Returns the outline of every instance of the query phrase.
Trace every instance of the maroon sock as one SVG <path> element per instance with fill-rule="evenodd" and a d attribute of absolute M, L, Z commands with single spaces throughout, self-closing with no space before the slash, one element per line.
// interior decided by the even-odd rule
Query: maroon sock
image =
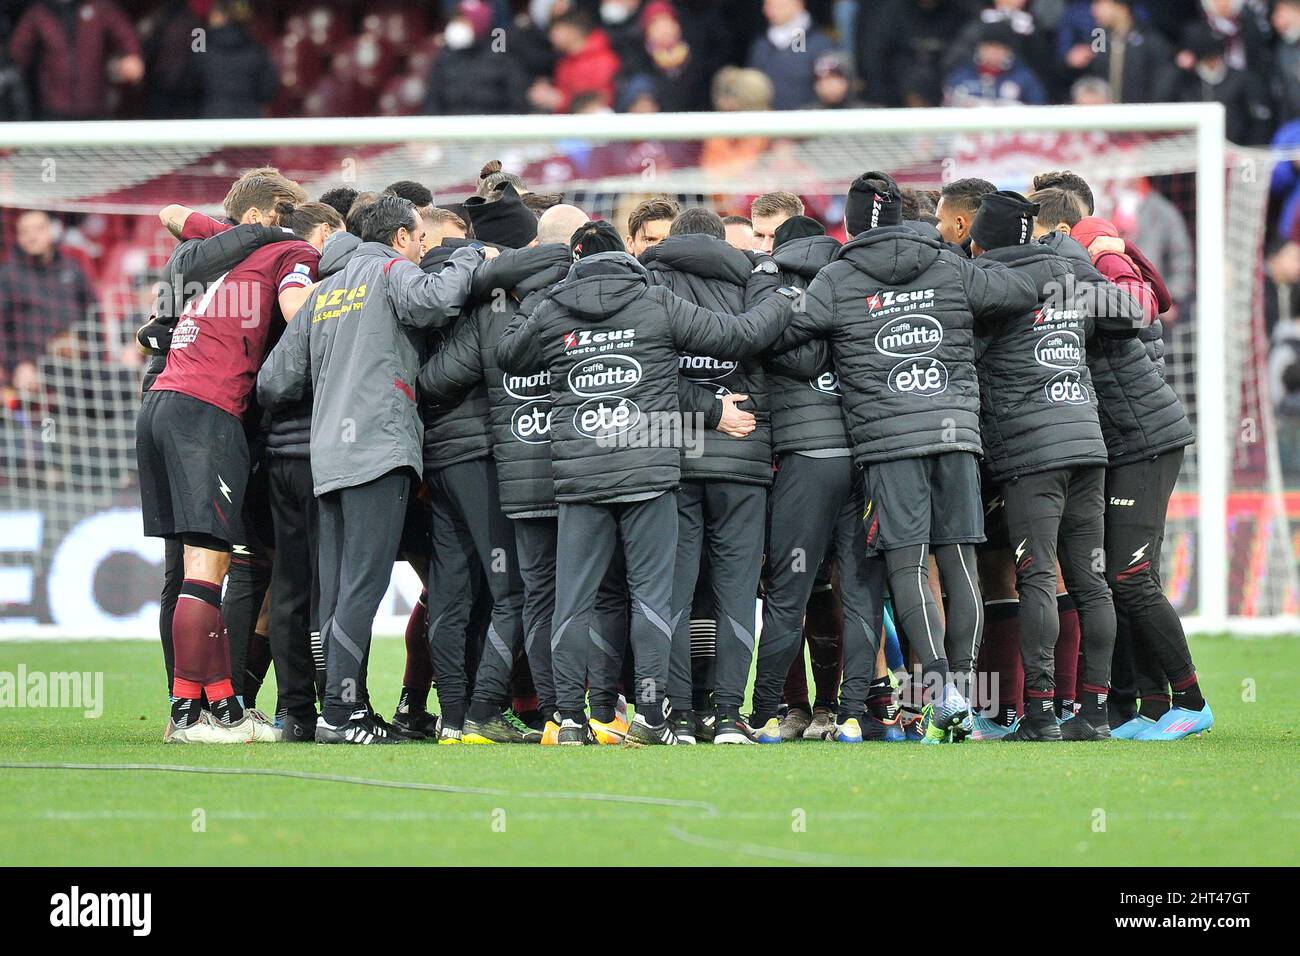
<path fill-rule="evenodd" d="M 409 617 L 404 634 L 406 657 L 403 684 L 404 688 L 422 689 L 427 693 L 432 681 L 432 664 L 426 628 L 427 614 L 427 592 L 423 590 Z"/>
<path fill-rule="evenodd" d="M 193 579 L 184 579 L 173 616 L 172 633 L 175 656 L 174 696 L 184 701 L 195 685 L 202 686 L 216 713 L 229 722 L 236 722 L 243 717 L 242 708 L 233 696 L 229 643 L 221 613 L 221 590 L 219 585 Z"/>
<path fill-rule="evenodd" d="M 808 700 L 807 667 L 802 640 L 799 650 L 788 672 L 783 694 L 783 701 L 791 707 L 802 709 L 810 713 L 811 709 Z"/>
<path fill-rule="evenodd" d="M 985 626 L 977 668 L 976 686 L 983 685 L 984 691 L 980 696 L 985 713 L 991 710 L 996 695 L 997 707 L 996 720 L 1007 725 L 1014 721 L 1021 708 L 1024 692 L 1024 674 L 1018 627 L 1019 602 L 1014 600 L 985 604 Z"/>
<path fill-rule="evenodd" d="M 1059 634 L 1055 650 L 1054 674 L 1055 678 L 1055 707 L 1058 716 L 1067 716 L 1072 712 L 1076 697 L 1076 686 L 1081 636 L 1079 617 L 1073 598 L 1067 594 L 1058 594 L 1057 599 L 1059 627 Z"/>

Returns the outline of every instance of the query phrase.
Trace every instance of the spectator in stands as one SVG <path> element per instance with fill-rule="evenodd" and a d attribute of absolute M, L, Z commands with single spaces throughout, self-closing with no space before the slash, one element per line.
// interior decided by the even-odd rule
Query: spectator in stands
<path fill-rule="evenodd" d="M 1246 0 L 1201 0 L 1205 23 L 1224 44 L 1224 58 L 1230 68 L 1252 73 L 1259 77 L 1267 76 L 1272 66 L 1271 33 L 1265 4 Z M 1186 69 L 1191 65 L 1180 61 L 1179 66 Z"/>
<path fill-rule="evenodd" d="M 536 80 L 528 92 L 529 102 L 537 109 L 552 112 L 569 112 L 574 98 L 581 93 L 597 93 L 606 105 L 613 106 L 616 79 L 621 62 L 611 47 L 604 31 L 593 26 L 591 20 L 583 13 L 574 11 L 552 19 L 548 32 L 550 42 L 558 57 L 552 78 Z"/>
<path fill-rule="evenodd" d="M 1121 186 L 1114 198 L 1114 208 L 1109 216 L 1124 236 L 1139 247 L 1164 279 L 1174 306 L 1164 319 L 1167 323 L 1175 320 L 1179 312 L 1188 312 L 1195 293 L 1195 267 L 1190 233 L 1183 215 L 1175 204 L 1154 187 L 1146 177 L 1140 177 Z"/>
<path fill-rule="evenodd" d="M 1267 89 L 1262 78 L 1227 65 L 1225 41 L 1206 23 L 1197 21 L 1184 31 L 1183 46 L 1178 58 L 1180 62 L 1190 62 L 1190 67 L 1181 70 L 1173 91 L 1173 99 L 1182 102 L 1218 102 L 1224 104 L 1226 115 L 1226 136 L 1232 142 L 1243 145 L 1255 145 L 1267 142 L 1272 124 L 1272 111 Z"/>
<path fill-rule="evenodd" d="M 857 19 L 854 61 L 871 97 L 889 106 L 934 106 L 941 100 L 942 55 L 970 20 L 970 5 L 964 0 L 877 0 L 863 9 Z"/>
<path fill-rule="evenodd" d="M 780 110 L 802 108 L 814 99 L 814 80 L 813 65 L 818 57 L 834 50 L 834 44 L 825 34 L 814 28 L 804 0 L 764 0 L 763 11 L 768 24 L 765 34 L 755 39 L 749 53 L 747 66 L 765 73 L 775 90 L 771 108 Z"/>
<path fill-rule="evenodd" d="M 1092 0 L 1091 11 L 1097 25 L 1105 31 L 1104 43 L 1073 46 L 1070 51 L 1069 65 L 1109 81 L 1114 100 L 1121 103 L 1168 102 L 1172 93 L 1175 73 L 1170 45 L 1158 32 L 1144 28 L 1138 23 L 1133 8 L 1135 0 Z"/>
<path fill-rule="evenodd" d="M 495 48 L 492 35 L 493 17 L 491 8 L 481 0 L 462 0 L 442 33 L 443 49 L 432 64 L 423 111 L 433 115 L 504 114 L 523 113 L 528 108 L 525 95 L 528 79 L 519 60 L 508 51 Z"/>
<path fill-rule="evenodd" d="M 857 94 L 857 82 L 846 55 L 838 51 L 832 51 L 817 58 L 813 67 L 815 97 L 811 104 L 806 104 L 808 109 L 841 109 L 862 108 L 868 105 Z"/>
<path fill-rule="evenodd" d="M 1280 203 L 1276 231 L 1277 236 L 1290 236 L 1297 221 L 1297 211 L 1300 207 L 1300 162 L 1289 160 L 1281 160 L 1274 166 L 1270 186 L 1271 201 Z M 1276 149 L 1291 150 L 1300 149 L 1300 119 L 1294 119 L 1281 126 L 1274 135 L 1270 145 Z"/>
<path fill-rule="evenodd" d="M 150 119 L 188 118 L 195 115 L 199 96 L 194 31 L 203 25 L 188 0 L 169 0 L 141 23 L 141 30 L 148 81 L 147 88 L 147 114 Z"/>
<path fill-rule="evenodd" d="M 214 0 L 208 15 L 204 50 L 196 60 L 201 103 L 199 115 L 204 118 L 240 118 L 261 116 L 280 88 L 277 74 L 267 51 L 251 33 L 247 25 L 251 12 L 247 0 Z"/>
<path fill-rule="evenodd" d="M 971 62 L 949 75 L 944 84 L 944 98 L 947 105 L 962 106 L 995 103 L 1019 103 L 1029 105 L 1041 105 L 1047 102 L 1046 92 L 1039 77 L 1029 68 L 1018 61 L 1015 51 L 1015 33 L 1007 22 L 981 23 L 979 39 Z"/>
<path fill-rule="evenodd" d="M 91 284 L 80 266 L 61 252 L 55 241 L 54 224 L 47 212 L 35 210 L 22 213 L 16 223 L 16 249 L 9 260 L 0 265 L 0 354 L 5 358 L 0 370 L 0 380 L 19 381 L 36 373 L 36 362 L 43 353 L 66 350 L 74 325 L 85 320 L 95 300 Z"/>
<path fill-rule="evenodd" d="M 1047 33 L 1038 22 L 1036 11 L 1031 8 L 1028 0 L 990 0 L 985 8 L 962 30 L 946 53 L 944 61 L 944 74 L 949 75 L 959 70 L 972 61 L 986 26 L 992 24 L 1004 24 L 1008 29 L 1007 34 L 1018 62 L 1031 70 L 1046 87 L 1059 88 L 1062 74 L 1058 61 L 1054 60 L 1052 46 Z"/>
<path fill-rule="evenodd" d="M 23 121 L 31 119 L 31 107 L 25 82 L 22 73 L 10 58 L 7 49 L 0 45 L 0 122 Z"/>
<path fill-rule="evenodd" d="M 21 17 L 9 42 L 10 55 L 21 70 L 35 72 L 37 118 L 48 120 L 108 119 L 111 108 L 109 93 L 111 83 L 137 84 L 144 76 L 144 65 L 134 25 L 117 4 L 107 0 L 89 0 L 79 3 L 68 0 L 42 0 L 31 5 Z M 119 57 L 110 61 L 110 51 Z"/>
<path fill-rule="evenodd" d="M 770 109 L 773 99 L 772 81 L 758 70 L 724 66 L 715 76 L 712 85 L 713 109 L 721 111 L 764 111 Z M 707 139 L 701 148 L 700 165 L 713 172 L 733 174 L 742 173 L 752 168 L 767 149 L 768 138 L 760 136 L 734 138 L 718 137 Z"/>
<path fill-rule="evenodd" d="M 1272 26 L 1276 34 L 1276 44 L 1273 54 L 1274 65 L 1272 75 L 1273 93 L 1278 122 L 1285 123 L 1300 117 L 1300 0 L 1278 0 L 1272 14 Z"/>
<path fill-rule="evenodd" d="M 1070 98 L 1073 105 L 1106 105 L 1114 102 L 1109 85 L 1103 78 L 1091 76 L 1084 76 L 1075 81 L 1071 88 L 1071 94 Z"/>
<path fill-rule="evenodd" d="M 706 61 L 696 53 L 684 37 L 682 26 L 673 5 L 665 0 L 652 0 L 644 5 L 639 21 L 641 29 L 638 45 L 623 52 L 623 76 L 619 85 L 619 103 L 621 111 L 630 111 L 637 98 L 649 95 L 660 110 L 671 112 L 704 110 L 708 108 L 710 78 Z"/>
<path fill-rule="evenodd" d="M 608 37 L 611 47 L 624 63 L 639 51 L 643 44 L 644 38 L 642 0 L 602 0 L 598 6 L 600 25 Z"/>

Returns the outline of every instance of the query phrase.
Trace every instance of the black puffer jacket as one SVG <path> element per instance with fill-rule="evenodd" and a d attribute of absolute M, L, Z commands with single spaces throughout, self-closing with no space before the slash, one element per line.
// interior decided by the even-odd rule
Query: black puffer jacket
<path fill-rule="evenodd" d="M 265 441 L 266 457 L 306 459 L 310 458 L 310 441 L 313 399 L 309 386 L 302 398 L 270 415 Z M 331 234 L 326 241 L 318 269 L 319 278 L 324 279 L 344 268 L 361 241 L 357 236 L 344 232 Z"/>
<path fill-rule="evenodd" d="M 549 370 L 552 402 L 552 458 L 557 502 L 605 502 L 634 499 L 671 490 L 679 484 L 681 467 L 678 379 L 678 352 L 709 354 L 728 361 L 756 354 L 772 340 L 787 321 L 792 300 L 784 295 L 769 295 L 752 311 L 738 316 L 711 312 L 686 302 L 662 287 L 651 286 L 646 269 L 627 253 L 604 253 L 580 260 L 530 315 L 513 318 L 497 344 L 497 359 L 503 369 L 520 375 Z"/>
<path fill-rule="evenodd" d="M 426 477 L 432 472 L 451 465 L 487 457 L 491 451 L 488 399 L 486 385 L 481 381 L 450 406 L 433 406 L 422 402 L 421 413 L 424 424 L 423 461 Z M 420 263 L 421 269 L 430 274 L 439 272 L 457 249 L 469 244 L 471 240 L 449 240 L 429 250 Z M 436 354 L 450 335 L 454 325 L 444 330 L 435 330 L 428 336 L 425 356 Z M 483 300 L 481 295 L 474 295 L 466 305 L 465 315 Z"/>
<path fill-rule="evenodd" d="M 1130 296 L 1105 283 L 1077 281 L 1069 261 L 1038 242 L 989 250 L 976 263 L 984 268 L 999 263 L 1030 278 L 1040 294 L 1037 306 L 1012 321 L 977 322 L 977 368 L 981 398 L 981 430 L 989 476 L 997 482 L 1052 469 L 1107 464 L 1107 454 L 1098 420 L 1097 401 L 1085 357 L 1085 343 L 1095 329 L 1133 336 L 1142 320 L 1141 308 Z"/>
<path fill-rule="evenodd" d="M 769 360 L 766 364 L 767 382 L 771 411 L 773 449 L 777 453 L 812 450 L 847 449 L 850 445 L 838 381 L 825 342 L 820 340 L 809 344 L 818 346 L 818 357 L 812 361 L 812 374 L 790 375 L 790 361 L 801 349 Z M 805 290 L 821 269 L 834 258 L 841 245 L 834 237 L 819 235 L 787 241 L 774 251 L 773 258 L 779 269 L 781 284 Z"/>
<path fill-rule="evenodd" d="M 555 510 L 550 443 L 551 397 L 549 374 L 546 370 L 525 375 L 504 374 L 496 360 L 496 342 L 517 311 L 527 314 L 567 273 L 572 260 L 566 245 L 552 244 L 518 251 L 528 273 L 510 290 L 512 309 L 494 308 L 494 302 L 479 305 L 461 319 L 443 346 L 423 366 L 418 382 L 422 399 L 436 407 L 449 407 L 460 401 L 468 391 L 486 384 L 501 507 L 507 515 L 534 515 Z"/>
<path fill-rule="evenodd" d="M 808 286 L 803 311 L 796 313 L 774 348 L 785 349 L 816 337 L 828 338 L 852 440 L 855 461 L 860 465 L 875 461 L 910 458 L 956 451 L 982 452 L 979 427 L 980 401 L 975 369 L 974 324 L 976 317 L 990 322 L 1014 319 L 1035 306 L 1039 295 L 1029 279 L 1001 266 L 981 268 L 945 248 L 936 230 L 911 224 L 872 229 L 849 241 Z"/>
<path fill-rule="evenodd" d="M 755 415 L 756 427 L 747 438 L 736 438 L 714 430 L 705 431 L 701 456 L 683 456 L 682 477 L 686 480 L 720 480 L 769 485 L 772 479 L 771 423 L 766 381 L 761 362 L 756 359 L 736 361 L 703 354 L 682 354 L 680 365 L 681 376 L 709 395 L 746 394 L 750 400 L 737 406 Z M 736 315 L 746 310 L 753 302 L 746 295 L 763 296 L 778 288 L 776 266 L 767 255 L 748 255 L 719 239 L 701 233 L 668 237 L 641 255 L 652 284 L 661 285 L 687 301 L 715 312 Z M 755 272 L 762 282 L 749 283 Z"/>
<path fill-rule="evenodd" d="M 1195 436 L 1182 404 L 1164 378 L 1162 368 L 1153 360 L 1144 335 L 1121 337 L 1098 334 L 1087 345 L 1087 358 L 1098 400 L 1099 419 L 1111 466 L 1127 464 L 1192 444 Z M 1083 246 L 1061 233 L 1050 233 L 1041 240 L 1069 260 L 1077 276 L 1100 276 Z"/>

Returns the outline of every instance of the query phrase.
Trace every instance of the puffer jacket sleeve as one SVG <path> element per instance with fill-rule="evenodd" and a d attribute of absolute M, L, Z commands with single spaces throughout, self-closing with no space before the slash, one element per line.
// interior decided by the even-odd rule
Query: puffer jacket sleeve
<path fill-rule="evenodd" d="M 791 309 L 791 318 L 787 326 L 768 351 L 774 354 L 788 351 L 796 347 L 815 340 L 827 338 L 835 328 L 835 291 L 833 283 L 826 270 L 822 270 L 796 298 Z"/>
<path fill-rule="evenodd" d="M 495 259 L 484 262 L 475 274 L 471 292 L 471 301 L 477 302 L 491 299 L 497 290 L 512 290 L 530 277 L 557 265 L 566 266 L 571 260 L 571 254 L 565 245 L 557 243 L 547 243 L 542 245 L 515 250 L 503 250 Z"/>
<path fill-rule="evenodd" d="M 483 262 L 474 249 L 464 248 L 453 253 L 443 269 L 435 273 L 426 273 L 405 259 L 394 259 L 386 267 L 385 291 L 399 322 L 410 327 L 427 329 L 445 326 L 458 316 L 470 294 L 474 277 Z"/>
<path fill-rule="evenodd" d="M 539 341 L 539 313 L 548 306 L 544 300 L 530 313 L 518 312 L 502 331 L 495 347 L 495 357 L 501 369 L 509 374 L 524 375 L 541 371 L 545 367 Z"/>
<path fill-rule="evenodd" d="M 648 294 L 660 296 L 667 310 L 670 327 L 676 347 L 680 350 L 705 354 L 724 359 L 741 359 L 760 353 L 771 344 L 785 324 L 792 307 L 792 296 L 781 293 L 768 296 L 759 305 L 736 316 L 717 313 L 691 304 L 662 287 L 652 287 Z"/>
<path fill-rule="evenodd" d="M 752 265 L 752 270 L 745 284 L 744 301 L 745 309 L 752 309 L 780 287 L 780 270 L 771 256 L 760 252 L 747 252 Z"/>
<path fill-rule="evenodd" d="M 310 374 L 310 333 L 312 312 L 309 301 L 296 312 L 259 371 L 257 379 L 257 400 L 267 412 L 273 413 L 301 400 L 309 392 Z"/>
<path fill-rule="evenodd" d="M 463 317 L 443 344 L 430 358 L 422 368 L 417 380 L 421 396 L 431 405 L 446 407 L 455 405 L 465 393 L 484 379 L 480 342 L 479 311 L 475 310 Z"/>
<path fill-rule="evenodd" d="M 961 270 L 968 300 L 975 319 L 997 322 L 1016 319 L 1038 306 L 1038 291 L 1029 276 L 999 264 L 983 267 L 971 260 L 953 258 Z"/>
<path fill-rule="evenodd" d="M 830 352 L 829 343 L 824 339 L 813 339 L 787 351 L 767 354 L 764 359 L 764 367 L 772 372 L 800 379 L 809 379 L 814 378 L 826 371 L 830 364 Z"/>
<path fill-rule="evenodd" d="M 723 408 L 720 399 L 709 390 L 679 375 L 678 378 L 679 408 L 684 415 L 702 415 L 704 424 L 707 429 L 716 429 L 721 420 Z"/>

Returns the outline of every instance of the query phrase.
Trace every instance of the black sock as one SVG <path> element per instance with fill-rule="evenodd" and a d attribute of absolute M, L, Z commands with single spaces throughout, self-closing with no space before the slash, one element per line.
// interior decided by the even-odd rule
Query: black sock
<path fill-rule="evenodd" d="M 946 657 L 937 657 L 933 663 L 924 668 L 922 692 L 924 703 L 937 702 L 942 699 L 944 685 L 948 678 L 949 672 L 949 664 Z"/>
<path fill-rule="evenodd" d="M 1199 712 L 1205 707 L 1205 701 L 1194 673 L 1190 683 L 1185 685 L 1182 689 L 1175 687 L 1172 691 L 1172 705 L 1178 707 Z"/>
<path fill-rule="evenodd" d="M 397 714 L 418 714 L 424 712 L 427 708 L 428 688 L 415 688 L 403 686 L 396 710 Z"/>
<path fill-rule="evenodd" d="M 868 689 L 867 701 L 868 711 L 873 717 L 883 721 L 892 720 L 895 715 L 895 708 L 892 689 L 888 676 L 874 679 Z"/>
<path fill-rule="evenodd" d="M 1144 695 L 1141 699 L 1139 709 L 1140 716 L 1153 720 L 1158 720 L 1166 714 L 1170 708 L 1170 696 L 1154 694 L 1148 696 Z"/>
<path fill-rule="evenodd" d="M 476 701 L 472 701 L 469 707 L 466 715 L 466 719 L 478 722 L 483 722 L 491 719 L 503 712 L 500 706 L 490 702 Z"/>
<path fill-rule="evenodd" d="M 214 717 L 222 723 L 228 725 L 232 725 L 244 719 L 244 709 L 236 697 L 230 696 L 212 703 L 212 710 Z"/>
<path fill-rule="evenodd" d="M 1054 700 L 1050 697 L 1031 697 L 1026 700 L 1025 707 L 1025 717 L 1031 725 L 1040 723 L 1055 722 Z"/>
<path fill-rule="evenodd" d="M 1054 707 L 1057 717 L 1066 718 L 1073 714 L 1075 702 L 1072 698 L 1058 697 L 1054 699 Z"/>
<path fill-rule="evenodd" d="M 593 706 L 591 709 L 591 719 L 595 720 L 602 723 L 609 723 L 613 721 L 615 716 L 615 708 L 612 706 L 599 707 Z"/>
<path fill-rule="evenodd" d="M 202 710 L 200 700 L 196 698 L 174 698 L 171 707 L 171 714 L 173 722 L 178 728 L 189 726 L 199 721 Z"/>
<path fill-rule="evenodd" d="M 1001 709 L 993 718 L 993 720 L 1003 726 L 1010 727 L 1015 721 L 1018 715 L 1018 709 L 1013 706 L 1008 706 Z"/>

